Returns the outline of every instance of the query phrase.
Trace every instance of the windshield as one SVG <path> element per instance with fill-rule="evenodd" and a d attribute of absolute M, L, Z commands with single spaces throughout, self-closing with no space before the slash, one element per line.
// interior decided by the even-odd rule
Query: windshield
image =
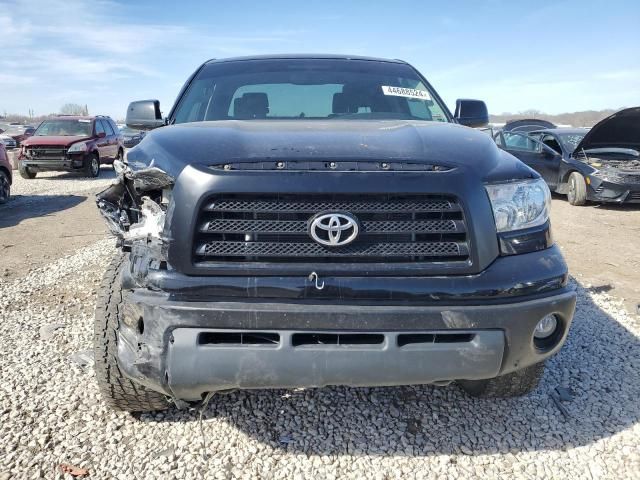
<path fill-rule="evenodd" d="M 423 82 L 413 68 L 405 64 L 386 62 L 358 60 L 311 59 L 278 59 L 274 60 L 254 60 L 214 63 L 206 65 L 198 74 L 179 103 L 173 115 L 173 123 L 181 123 L 213 120 L 288 119 L 406 119 L 447 122 L 448 118 L 444 107 L 440 105 L 428 87 Z"/>
<path fill-rule="evenodd" d="M 558 133 L 557 135 L 564 148 L 567 152 L 572 153 L 576 148 L 586 134 L 586 130 L 585 133 Z"/>
<path fill-rule="evenodd" d="M 36 136 L 91 136 L 92 130 L 91 120 L 79 119 L 54 119 L 52 120 L 45 120 L 37 129 L 34 134 Z"/>

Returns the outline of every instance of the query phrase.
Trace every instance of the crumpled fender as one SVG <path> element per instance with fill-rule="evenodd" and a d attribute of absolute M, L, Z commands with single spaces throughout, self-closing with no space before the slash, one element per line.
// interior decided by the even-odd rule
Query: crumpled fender
<path fill-rule="evenodd" d="M 162 191 L 173 186 L 175 182 L 175 178 L 157 167 L 147 167 L 135 171 L 128 165 L 116 160 L 114 167 L 118 175 L 115 181 L 107 188 L 96 195 L 96 203 L 111 232 L 122 240 L 134 240 L 147 237 L 150 233 L 158 237 L 163 228 L 165 216 L 164 210 L 159 203 L 162 197 Z"/>

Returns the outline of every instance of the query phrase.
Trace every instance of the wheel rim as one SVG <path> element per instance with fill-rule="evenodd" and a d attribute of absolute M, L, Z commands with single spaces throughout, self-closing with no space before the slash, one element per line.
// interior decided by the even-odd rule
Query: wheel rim
<path fill-rule="evenodd" d="M 99 168 L 99 164 L 97 159 L 95 158 L 93 158 L 91 162 L 91 171 L 94 176 L 96 176 L 98 172 Z"/>
<path fill-rule="evenodd" d="M 576 188 L 575 179 L 573 178 L 572 177 L 569 183 L 569 192 L 568 196 L 570 200 L 576 199 L 575 198 L 575 192 Z"/>

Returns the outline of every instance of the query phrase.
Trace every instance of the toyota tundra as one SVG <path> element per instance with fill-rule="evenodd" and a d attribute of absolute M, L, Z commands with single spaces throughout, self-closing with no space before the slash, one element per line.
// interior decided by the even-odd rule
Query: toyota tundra
<path fill-rule="evenodd" d="M 165 119 L 157 99 L 132 102 L 127 111 L 127 126 L 150 131 L 124 162 L 114 162 L 119 180 L 97 196 L 98 207 L 116 237 L 119 250 L 104 277 L 95 317 L 96 377 L 105 401 L 115 408 L 134 412 L 195 405 L 217 392 L 239 389 L 422 384 L 448 385 L 455 381 L 472 396 L 524 395 L 538 384 L 545 361 L 562 347 L 572 320 L 577 295 L 568 284 L 567 266 L 551 235 L 549 189 L 538 173 L 495 145 L 491 137 L 472 127 L 485 126 L 489 118 L 483 101 L 458 99 L 453 116 L 426 78 L 404 61 L 328 55 L 283 55 L 206 61 L 187 81 Z"/>

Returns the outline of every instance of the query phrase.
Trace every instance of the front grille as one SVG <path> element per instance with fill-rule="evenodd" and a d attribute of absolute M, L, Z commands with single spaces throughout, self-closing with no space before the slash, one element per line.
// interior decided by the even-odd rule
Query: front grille
<path fill-rule="evenodd" d="M 640 174 L 627 174 L 629 175 L 625 175 L 623 178 L 626 183 L 632 183 L 636 184 L 640 183 Z"/>
<path fill-rule="evenodd" d="M 32 159 L 44 160 L 51 159 L 60 159 L 66 157 L 67 153 L 67 149 L 65 148 L 54 146 L 32 146 L 27 149 L 27 156 Z"/>
<path fill-rule="evenodd" d="M 637 192 L 630 192 L 629 199 L 632 200 L 640 200 L 640 191 L 635 191 Z"/>
<path fill-rule="evenodd" d="M 469 260 L 469 250 L 466 227 L 461 206 L 454 197 L 438 195 L 270 195 L 237 194 L 216 196 L 206 200 L 199 214 L 194 235 L 194 263 L 213 262 L 352 262 L 356 263 L 423 262 L 465 262 Z M 359 234 L 355 241 L 345 246 L 325 246 L 313 240 L 309 233 L 309 224 L 318 213 L 348 212 L 359 221 Z"/>

